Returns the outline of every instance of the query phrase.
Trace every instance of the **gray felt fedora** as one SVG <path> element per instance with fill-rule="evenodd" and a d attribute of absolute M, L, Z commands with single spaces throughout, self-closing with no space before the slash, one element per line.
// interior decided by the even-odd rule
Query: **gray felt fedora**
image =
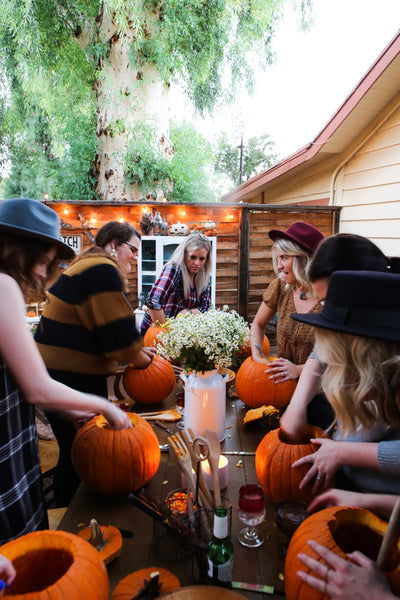
<path fill-rule="evenodd" d="M 56 212 L 38 200 L 21 198 L 6 200 L 0 203 L 0 232 L 3 232 L 31 238 L 39 239 L 50 243 L 57 247 L 59 259 L 71 259 L 75 254 L 73 250 L 60 239 L 60 220 Z"/>
<path fill-rule="evenodd" d="M 291 315 L 294 320 L 321 328 L 364 337 L 392 341 L 400 341 L 400 275 L 382 272 L 364 271 L 336 271 L 331 275 L 325 301 L 321 313 L 305 314 L 296 313 Z"/>

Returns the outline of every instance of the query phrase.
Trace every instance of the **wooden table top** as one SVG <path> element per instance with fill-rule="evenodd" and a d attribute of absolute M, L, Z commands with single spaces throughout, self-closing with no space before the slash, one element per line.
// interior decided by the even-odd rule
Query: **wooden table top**
<path fill-rule="evenodd" d="M 76 533 L 94 517 L 101 525 L 110 525 L 133 532 L 132 537 L 123 537 L 123 546 L 121 554 L 116 560 L 107 566 L 111 592 L 122 578 L 133 571 L 146 567 L 163 567 L 174 573 L 180 580 L 182 585 L 192 585 L 192 562 L 165 526 L 156 522 L 124 497 L 106 496 L 92 491 L 82 482 L 60 523 L 59 529 Z M 233 580 L 241 582 L 267 584 L 278 590 L 274 595 L 239 590 L 235 590 L 245 597 L 256 600 L 264 598 L 282 598 L 284 585 L 283 579 L 285 536 L 275 525 L 273 505 L 266 500 L 266 520 L 259 526 L 263 531 L 267 540 L 256 549 L 243 547 L 236 538 L 238 532 L 244 525 L 238 520 L 237 511 L 238 491 L 240 486 L 249 483 L 257 483 L 254 455 L 244 456 L 228 455 L 229 471 L 228 486 L 224 493 L 233 504 L 231 537 L 234 547 Z M 256 425 L 243 427 L 245 407 L 241 400 L 228 397 L 226 409 L 226 438 L 221 444 L 222 451 L 237 451 L 254 452 L 267 431 Z M 160 465 L 156 474 L 144 488 L 144 493 L 161 503 L 170 491 L 181 487 L 180 475 L 173 456 L 162 452 Z M 168 433 L 154 425 L 154 430 L 161 444 L 167 441 Z M 174 406 L 176 397 L 172 394 L 162 404 L 161 409 Z M 167 423 L 174 433 L 177 429 L 175 423 Z M 153 405 L 146 410 L 160 410 Z"/>

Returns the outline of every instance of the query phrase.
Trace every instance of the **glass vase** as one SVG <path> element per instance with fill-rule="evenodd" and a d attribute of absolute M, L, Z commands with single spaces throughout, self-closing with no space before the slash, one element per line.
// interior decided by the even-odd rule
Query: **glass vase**
<path fill-rule="evenodd" d="M 193 372 L 189 375 L 185 373 L 182 377 L 185 382 L 185 429 L 192 429 L 195 435 L 203 436 L 206 429 L 216 431 L 221 442 L 225 437 L 226 397 L 226 380 L 228 376 L 223 376 L 219 374 L 217 369 L 202 373 L 200 372 Z"/>

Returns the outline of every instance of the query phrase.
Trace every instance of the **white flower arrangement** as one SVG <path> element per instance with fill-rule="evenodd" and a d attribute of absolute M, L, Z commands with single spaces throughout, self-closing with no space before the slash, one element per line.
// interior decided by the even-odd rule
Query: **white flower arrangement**
<path fill-rule="evenodd" d="M 249 327 L 245 320 L 234 310 L 229 311 L 229 306 L 225 306 L 221 309 L 211 309 L 203 313 L 194 315 L 190 313 L 168 320 L 164 326 L 164 331 L 158 334 L 157 338 L 161 342 L 158 346 L 158 352 L 164 357 L 176 360 L 184 364 L 185 371 L 205 372 L 222 367 L 229 367 L 234 363 L 235 355 L 239 350 L 249 339 Z"/>

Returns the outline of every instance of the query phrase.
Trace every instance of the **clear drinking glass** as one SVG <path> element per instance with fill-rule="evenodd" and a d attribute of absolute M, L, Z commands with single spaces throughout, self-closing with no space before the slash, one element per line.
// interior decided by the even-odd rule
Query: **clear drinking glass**
<path fill-rule="evenodd" d="M 239 494 L 238 516 L 241 522 L 247 526 L 238 533 L 238 541 L 243 545 L 249 547 L 256 547 L 261 545 L 264 541 L 264 536 L 255 526 L 260 524 L 264 520 L 265 514 L 265 505 L 263 489 L 259 485 L 253 484 L 248 484 L 240 487 Z"/>

